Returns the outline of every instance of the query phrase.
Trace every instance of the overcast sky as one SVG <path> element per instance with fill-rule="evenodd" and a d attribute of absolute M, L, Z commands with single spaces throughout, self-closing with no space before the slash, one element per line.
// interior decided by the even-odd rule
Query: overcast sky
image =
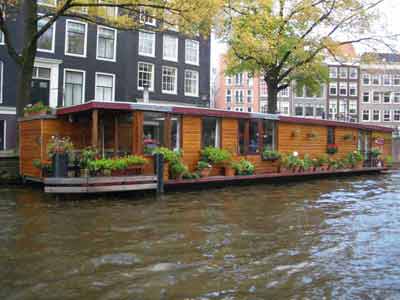
<path fill-rule="evenodd" d="M 381 17 L 374 31 L 384 34 L 400 34 L 400 0 L 385 0 L 380 6 L 380 11 Z M 226 46 L 216 41 L 213 37 L 212 42 L 212 57 L 211 55 L 212 66 L 216 67 L 218 63 L 218 56 L 226 51 Z M 396 45 L 396 50 L 400 52 L 400 39 Z M 382 48 L 381 51 L 390 51 L 386 48 Z M 364 49 L 359 49 L 357 50 L 361 51 Z M 368 49 L 369 51 L 372 49 Z"/>

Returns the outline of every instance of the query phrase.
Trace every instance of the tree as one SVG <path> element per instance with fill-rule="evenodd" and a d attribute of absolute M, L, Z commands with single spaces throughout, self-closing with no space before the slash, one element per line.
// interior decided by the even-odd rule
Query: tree
<path fill-rule="evenodd" d="M 61 17 L 70 17 L 123 30 L 136 30 L 144 27 L 143 18 L 151 18 L 157 20 L 160 25 L 157 30 L 163 30 L 169 27 L 178 26 L 180 31 L 189 34 L 195 34 L 200 33 L 204 35 L 209 34 L 214 15 L 218 12 L 220 0 L 196 0 L 192 1 L 180 0 L 58 0 L 0 0 L 0 29 L 3 33 L 8 53 L 15 63 L 17 68 L 17 93 L 16 104 L 17 116 L 22 116 L 24 108 L 30 101 L 32 74 L 38 39 Z M 22 43 L 16 37 L 11 35 L 10 27 L 15 22 L 21 24 Z M 45 4 L 58 3 L 55 7 L 39 5 L 38 1 Z M 113 14 L 112 10 L 118 8 L 118 15 Z M 40 20 L 40 27 L 37 25 Z"/>
<path fill-rule="evenodd" d="M 232 0 L 226 8 L 226 19 L 224 29 L 221 33 L 228 43 L 229 47 L 227 58 L 227 73 L 246 71 L 259 74 L 266 83 L 268 88 L 268 113 L 277 113 L 277 98 L 279 91 L 288 87 L 293 80 L 301 84 L 305 84 L 314 91 L 318 89 L 321 83 L 327 79 L 327 71 L 323 63 L 327 54 L 337 58 L 340 54 L 340 50 L 343 45 L 372 41 L 378 41 L 377 37 L 367 35 L 371 26 L 372 20 L 376 17 L 375 9 L 383 0 L 237 0 Z"/>

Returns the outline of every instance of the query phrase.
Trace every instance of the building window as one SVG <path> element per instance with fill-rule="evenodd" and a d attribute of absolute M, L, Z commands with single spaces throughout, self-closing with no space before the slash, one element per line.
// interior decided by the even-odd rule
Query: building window
<path fill-rule="evenodd" d="M 249 141 L 248 145 L 247 152 L 251 154 L 254 154 L 259 152 L 259 133 L 258 120 L 250 120 L 249 125 Z"/>
<path fill-rule="evenodd" d="M 347 79 L 348 74 L 348 70 L 347 67 L 340 67 L 339 70 L 339 77 L 343 79 Z"/>
<path fill-rule="evenodd" d="M 349 96 L 357 96 L 358 94 L 357 88 L 357 84 L 355 83 L 350 83 L 349 86 Z"/>
<path fill-rule="evenodd" d="M 235 103 L 237 104 L 241 103 L 242 105 L 244 98 L 244 94 L 243 90 L 235 90 Z"/>
<path fill-rule="evenodd" d="M 178 60 L 178 38 L 170 35 L 164 35 L 163 38 L 163 59 L 166 60 L 177 62 Z"/>
<path fill-rule="evenodd" d="M 227 76 L 226 79 L 226 85 L 229 86 L 232 84 L 232 77 L 231 76 Z"/>
<path fill-rule="evenodd" d="M 349 113 L 352 114 L 357 114 L 357 100 L 350 100 L 349 103 Z"/>
<path fill-rule="evenodd" d="M 199 75 L 197 71 L 189 70 L 185 70 L 184 86 L 185 96 L 187 96 L 198 97 L 199 85 Z"/>
<path fill-rule="evenodd" d="M 238 125 L 239 133 L 239 154 L 245 154 L 246 151 L 245 140 L 246 122 L 248 121 L 241 119 L 239 119 L 239 127 Z"/>
<path fill-rule="evenodd" d="M 391 92 L 384 92 L 383 95 L 383 103 L 387 103 L 386 104 L 391 102 Z"/>
<path fill-rule="evenodd" d="M 37 42 L 37 50 L 40 51 L 45 52 L 49 52 L 53 53 L 54 51 L 55 37 L 55 29 L 56 23 L 52 23 L 54 24 L 42 34 L 39 38 Z M 37 21 L 38 32 L 50 19 L 51 18 L 42 18 Z"/>
<path fill-rule="evenodd" d="M 310 117 L 314 116 L 314 107 L 309 105 L 305 107 L 305 116 Z"/>
<path fill-rule="evenodd" d="M 284 89 L 279 92 L 278 95 L 280 97 L 289 97 L 289 87 L 288 87 Z"/>
<path fill-rule="evenodd" d="M 345 83 L 340 83 L 339 86 L 339 95 L 342 96 L 347 96 L 347 84 Z"/>
<path fill-rule="evenodd" d="M 370 74 L 363 74 L 363 85 L 370 85 Z"/>
<path fill-rule="evenodd" d="M 393 116 L 393 120 L 396 121 L 400 121 L 400 110 L 394 110 Z"/>
<path fill-rule="evenodd" d="M 263 80 L 261 80 L 260 85 L 260 96 L 263 97 L 267 97 L 268 95 L 268 88 L 266 82 Z"/>
<path fill-rule="evenodd" d="M 251 73 L 247 73 L 247 84 L 249 88 L 253 87 L 254 79 L 252 74 Z"/>
<path fill-rule="evenodd" d="M 251 103 L 253 98 L 253 94 L 251 89 L 248 89 L 247 92 L 247 102 L 250 103 Z"/>
<path fill-rule="evenodd" d="M 349 78 L 352 79 L 357 79 L 358 75 L 358 69 L 353 67 L 349 69 L 351 70 L 350 71 Z"/>
<path fill-rule="evenodd" d="M 324 115 L 324 109 L 323 105 L 320 105 L 316 107 L 315 110 L 315 116 L 318 117 L 322 118 Z"/>
<path fill-rule="evenodd" d="M 328 145 L 335 144 L 335 128 L 333 127 L 327 127 L 327 143 Z"/>
<path fill-rule="evenodd" d="M 86 57 L 87 30 L 87 24 L 82 22 L 67 20 L 66 23 L 66 33 L 65 50 L 65 54 L 68 55 L 82 57 Z"/>
<path fill-rule="evenodd" d="M 283 102 L 279 101 L 279 110 L 280 114 L 287 115 L 289 115 L 289 102 Z"/>
<path fill-rule="evenodd" d="M 144 56 L 154 57 L 155 55 L 155 46 L 156 36 L 154 32 L 143 31 L 139 31 L 139 55 Z"/>
<path fill-rule="evenodd" d="M 363 95 L 363 103 L 369 103 L 370 101 L 370 93 L 368 92 L 364 92 Z"/>
<path fill-rule="evenodd" d="M 263 143 L 263 149 L 267 149 L 274 150 L 276 149 L 276 125 L 274 121 L 268 120 L 264 120 L 263 123 L 263 139 L 262 137 Z"/>
<path fill-rule="evenodd" d="M 100 12 L 100 16 L 104 16 L 106 18 L 114 18 L 118 16 L 118 7 L 114 6 L 115 7 L 111 6 L 107 7 L 108 6 L 103 6 L 99 7 Z M 116 1 L 110 0 L 102 0 L 98 2 L 100 3 L 107 4 L 112 4 Z"/>
<path fill-rule="evenodd" d="M 380 121 L 380 111 L 378 110 L 373 110 L 372 116 L 372 120 L 375 121 Z"/>
<path fill-rule="evenodd" d="M 173 150 L 177 150 L 180 149 L 181 145 L 180 146 L 181 136 L 181 118 L 178 116 L 172 116 L 171 121 L 171 146 Z"/>
<path fill-rule="evenodd" d="M 339 101 L 339 113 L 343 114 L 347 114 L 347 100 L 343 99 L 342 99 L 340 100 Z"/>
<path fill-rule="evenodd" d="M 109 28 L 101 26 L 98 26 L 97 37 L 97 59 L 103 60 L 114 61 L 116 60 L 116 41 L 117 31 L 114 29 Z"/>
<path fill-rule="evenodd" d="M 329 95 L 334 96 L 338 95 L 337 94 L 337 83 L 330 83 L 329 86 Z"/>
<path fill-rule="evenodd" d="M 247 108 L 248 112 L 252 112 L 252 108 L 250 107 Z"/>
<path fill-rule="evenodd" d="M 228 89 L 226 91 L 226 102 L 229 103 L 231 102 L 232 98 L 232 90 Z"/>
<path fill-rule="evenodd" d="M 208 147 L 219 147 L 220 145 L 220 132 L 219 119 L 211 117 L 206 117 L 202 118 L 202 146 L 203 148 Z"/>
<path fill-rule="evenodd" d="M 380 103 L 380 93 L 378 92 L 373 92 L 373 103 Z"/>
<path fill-rule="evenodd" d="M 115 82 L 115 75 L 113 74 L 100 73 L 96 73 L 96 80 L 95 99 L 99 101 L 114 101 L 115 99 L 115 88 L 114 90 Z"/>
<path fill-rule="evenodd" d="M 389 122 L 391 121 L 391 117 L 390 110 L 384 110 L 383 113 L 383 121 L 385 122 Z"/>
<path fill-rule="evenodd" d="M 400 75 L 394 75 L 393 80 L 393 85 L 399 86 L 400 84 Z"/>
<path fill-rule="evenodd" d="M 176 94 L 177 92 L 177 69 L 173 67 L 162 66 L 162 91 L 163 93 L 172 94 Z"/>
<path fill-rule="evenodd" d="M 375 85 L 379 85 L 380 83 L 380 76 L 376 74 L 374 75 L 372 75 L 372 84 Z"/>
<path fill-rule="evenodd" d="M 303 107 L 298 105 L 298 106 L 295 107 L 295 116 L 303 116 Z"/>
<path fill-rule="evenodd" d="M 243 73 L 237 73 L 239 74 L 235 74 L 234 79 L 235 77 L 235 85 L 243 85 Z"/>
<path fill-rule="evenodd" d="M 185 62 L 188 64 L 199 65 L 199 42 L 194 40 L 186 40 L 185 43 Z"/>
<path fill-rule="evenodd" d="M 363 110 L 362 119 L 364 121 L 369 121 L 370 119 L 370 111 L 368 110 Z"/>
<path fill-rule="evenodd" d="M 391 85 L 391 76 L 388 74 L 384 74 L 383 77 L 383 85 L 387 86 Z"/>
<path fill-rule="evenodd" d="M 144 7 L 140 8 L 139 17 L 139 21 L 143 24 L 154 26 L 156 26 L 156 19 L 151 16 L 146 10 L 147 9 L 143 8 Z"/>
<path fill-rule="evenodd" d="M 142 90 L 146 87 L 148 87 L 149 91 L 153 91 L 154 89 L 154 65 L 149 63 L 142 62 L 138 62 L 138 90 Z"/>
<path fill-rule="evenodd" d="M 393 103 L 400 103 L 400 92 L 395 92 L 394 94 Z"/>
<path fill-rule="evenodd" d="M 154 149 L 165 145 L 164 135 L 165 121 L 165 115 L 162 113 L 148 112 L 144 112 L 143 135 L 144 154 L 152 154 Z"/>
<path fill-rule="evenodd" d="M 84 102 L 85 86 L 85 71 L 64 69 L 64 106 L 68 106 L 80 104 Z"/>
<path fill-rule="evenodd" d="M 335 115 L 337 112 L 337 101 L 335 100 L 330 100 L 329 103 L 329 113 L 333 115 Z"/>
<path fill-rule="evenodd" d="M 337 78 L 337 67 L 329 67 L 329 78 Z"/>

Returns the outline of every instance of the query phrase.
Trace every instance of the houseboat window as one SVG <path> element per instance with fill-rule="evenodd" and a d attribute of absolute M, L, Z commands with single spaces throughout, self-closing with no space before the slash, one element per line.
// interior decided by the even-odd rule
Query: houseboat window
<path fill-rule="evenodd" d="M 239 120 L 239 154 L 245 154 L 245 135 L 246 121 L 244 120 Z"/>
<path fill-rule="evenodd" d="M 180 145 L 181 141 L 180 137 L 181 127 L 181 118 L 178 116 L 172 116 L 171 121 L 171 146 L 173 150 L 177 150 L 180 149 Z"/>
<path fill-rule="evenodd" d="M 258 142 L 259 138 L 258 125 L 258 120 L 252 120 L 250 121 L 249 132 L 249 139 L 248 152 L 251 153 L 258 153 L 259 151 L 259 147 Z"/>
<path fill-rule="evenodd" d="M 327 144 L 335 144 L 335 132 L 334 127 L 328 127 L 327 130 Z"/>
<path fill-rule="evenodd" d="M 276 138 L 276 129 L 275 122 L 270 120 L 264 120 L 263 123 L 263 148 L 266 149 L 275 150 L 276 146 L 275 140 Z"/>
<path fill-rule="evenodd" d="M 165 116 L 161 113 L 145 112 L 144 115 L 143 136 L 144 138 L 143 145 L 144 143 L 144 154 L 151 154 L 155 148 L 159 147 L 164 145 L 164 128 Z"/>
<path fill-rule="evenodd" d="M 202 119 L 202 146 L 205 147 L 211 146 L 212 147 L 219 147 L 220 145 L 219 138 L 220 140 L 219 123 L 219 119 L 210 117 L 206 117 Z"/>

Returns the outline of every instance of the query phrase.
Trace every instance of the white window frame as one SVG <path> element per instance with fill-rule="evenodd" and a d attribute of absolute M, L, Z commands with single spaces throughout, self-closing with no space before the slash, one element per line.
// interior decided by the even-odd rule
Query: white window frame
<path fill-rule="evenodd" d="M 82 100 L 81 104 L 85 103 L 86 85 L 86 72 L 85 70 L 75 69 L 65 68 L 63 72 L 63 97 L 62 101 L 63 103 L 63 107 L 65 107 L 65 94 L 66 88 L 65 90 L 66 84 L 66 74 L 68 71 L 73 72 L 79 72 L 83 74 L 82 95 Z"/>
<path fill-rule="evenodd" d="M 177 68 L 170 66 L 162 66 L 162 71 L 161 75 L 162 79 L 161 85 L 162 93 L 166 94 L 170 94 L 175 95 L 177 94 L 177 82 L 178 72 Z M 175 71 L 174 89 L 173 91 L 164 90 L 163 87 L 163 80 L 164 76 L 163 74 L 164 68 L 168 68 L 176 70 Z"/>
<path fill-rule="evenodd" d="M 393 121 L 399 122 L 400 120 L 400 109 L 395 109 L 397 110 L 393 110 Z M 398 118 L 398 120 L 396 120 L 396 115 Z"/>
<path fill-rule="evenodd" d="M 400 86 L 400 74 L 395 74 L 393 77 L 392 81 L 392 85 L 396 86 Z M 398 81 L 398 84 L 396 84 L 396 81 Z"/>
<path fill-rule="evenodd" d="M 199 82 L 200 84 L 199 72 L 194 70 L 193 70 L 188 69 L 184 71 L 184 95 L 187 96 L 194 97 L 198 97 L 199 95 Z M 196 93 L 187 93 L 186 90 L 186 72 L 189 72 L 187 71 L 197 73 L 197 84 Z"/>
<path fill-rule="evenodd" d="M 228 86 L 232 85 L 232 77 L 230 76 L 226 76 L 225 81 L 226 86 Z"/>
<path fill-rule="evenodd" d="M 381 103 L 381 93 L 376 91 L 373 91 L 372 94 L 372 102 L 373 104 L 377 104 Z M 379 95 L 378 96 L 378 99 L 380 100 L 376 101 L 375 100 L 375 94 Z"/>
<path fill-rule="evenodd" d="M 139 12 L 139 22 L 146 25 L 155 26 L 157 25 L 157 21 L 156 19 L 152 17 L 147 15 L 144 7 L 140 7 Z M 151 22 L 147 21 L 147 18 L 151 19 Z"/>
<path fill-rule="evenodd" d="M 349 88 L 348 92 L 349 96 L 355 97 L 358 96 L 358 87 L 357 83 L 349 83 Z M 355 93 L 353 94 L 351 94 L 351 90 L 354 89 Z"/>
<path fill-rule="evenodd" d="M 151 31 L 147 31 L 141 30 L 138 34 L 138 53 L 140 56 L 151 57 L 155 57 L 156 39 L 156 33 Z M 141 34 L 148 34 L 152 35 L 152 43 L 153 41 L 152 53 L 150 54 L 142 52 L 141 52 L 140 48 L 141 38 L 140 39 Z"/>
<path fill-rule="evenodd" d="M 151 63 L 143 61 L 138 61 L 137 66 L 137 86 L 138 90 L 144 91 L 144 88 L 139 86 L 139 64 L 144 64 L 151 65 L 152 67 L 152 77 L 150 83 L 151 83 L 149 87 L 148 86 L 149 92 L 154 92 L 154 87 L 155 69 L 155 65 Z"/>
<path fill-rule="evenodd" d="M 106 15 L 106 18 L 114 18 L 118 17 L 118 9 L 117 5 L 116 7 L 100 7 L 102 6 L 98 7 L 106 11 L 109 10 L 113 9 L 114 11 L 113 15 L 111 16 Z M 111 0 L 110 2 L 106 0 L 99 0 L 99 4 L 106 4 L 112 2 L 110 3 L 115 2 Z"/>
<path fill-rule="evenodd" d="M 200 53 L 200 45 L 199 41 L 187 39 L 185 41 L 185 63 L 188 64 L 194 65 L 198 66 L 199 65 Z M 187 54 L 188 50 L 188 43 L 193 43 L 197 45 L 197 48 L 196 61 L 192 61 L 188 60 Z"/>
<path fill-rule="evenodd" d="M 4 34 L 0 29 L 0 45 L 5 45 L 5 38 Z"/>
<path fill-rule="evenodd" d="M 230 89 L 226 89 L 225 98 L 225 102 L 228 103 L 232 103 L 232 90 Z"/>
<path fill-rule="evenodd" d="M 330 83 L 329 86 L 329 96 L 337 96 L 338 94 L 338 85 L 335 81 L 335 83 Z M 331 93 L 331 87 L 332 87 L 335 86 L 336 92 L 337 93 Z"/>
<path fill-rule="evenodd" d="M 383 92 L 382 99 L 382 104 L 390 104 L 392 101 L 392 92 Z M 385 94 L 386 94 L 389 93 L 389 102 L 385 102 Z"/>
<path fill-rule="evenodd" d="M 392 79 L 390 74 L 384 74 L 382 77 L 382 84 L 385 86 L 390 86 L 392 83 Z M 385 83 L 385 79 L 386 81 L 388 78 L 389 82 L 387 83 Z"/>
<path fill-rule="evenodd" d="M 37 47 L 37 51 L 41 52 L 50 53 L 54 53 L 55 51 L 55 41 L 56 27 L 56 23 L 58 22 L 54 22 L 50 27 L 48 30 L 52 28 L 52 46 L 50 50 L 46 49 L 44 49 Z M 43 16 L 43 14 L 38 14 L 38 16 Z M 1 33 L 2 35 L 2 32 Z"/>
<path fill-rule="evenodd" d="M 163 37 L 163 59 L 166 60 L 176 62 L 178 62 L 179 42 L 179 38 L 173 35 L 168 34 L 164 34 Z M 176 51 L 175 52 L 175 57 L 170 57 L 166 56 L 165 49 L 166 42 L 165 42 L 167 38 L 170 38 L 175 40 L 175 47 Z"/>
<path fill-rule="evenodd" d="M 97 26 L 96 45 L 96 59 L 99 60 L 112 62 L 116 62 L 117 48 L 117 35 L 118 33 L 116 29 L 104 26 L 99 25 Z M 113 55 L 113 59 L 111 59 L 99 57 L 98 53 L 99 39 L 99 33 L 100 29 L 104 29 L 114 31 L 114 44 Z"/>
<path fill-rule="evenodd" d="M 253 90 L 251 89 L 247 89 L 247 101 L 248 103 L 252 103 L 253 101 Z"/>
<path fill-rule="evenodd" d="M 370 103 L 371 101 L 371 93 L 370 91 L 366 91 L 364 92 L 363 93 L 362 98 L 362 102 L 365 103 Z M 364 96 L 365 98 L 366 94 L 368 94 L 368 101 L 364 101 Z"/>
<path fill-rule="evenodd" d="M 352 67 L 348 70 L 350 71 L 349 74 L 349 78 L 352 79 L 357 79 L 358 75 L 358 69 L 354 67 Z M 353 73 L 351 72 L 353 71 L 355 72 L 355 76 L 352 76 Z"/>
<path fill-rule="evenodd" d="M 348 103 L 348 110 L 349 114 L 356 114 L 358 113 L 357 100 L 349 100 Z M 354 112 L 351 112 L 351 109 L 352 111 L 354 107 Z"/>
<path fill-rule="evenodd" d="M 348 94 L 348 88 L 347 83 L 343 82 L 340 82 L 339 85 L 339 96 L 347 96 Z M 347 91 L 343 94 L 341 93 L 342 87 L 345 87 L 345 91 Z"/>
<path fill-rule="evenodd" d="M 52 0 L 53 4 L 50 4 L 46 2 L 43 3 L 42 0 L 38 0 L 37 3 L 38 5 L 50 7 L 56 7 L 57 5 L 57 0 Z"/>
<path fill-rule="evenodd" d="M 112 78 L 112 91 L 111 96 L 112 94 L 112 99 L 109 101 L 114 102 L 115 100 L 115 78 L 116 78 L 115 74 L 111 73 L 97 72 L 95 74 L 95 100 L 99 99 L 98 98 L 97 91 L 97 76 L 100 75 L 107 76 L 111 76 Z M 107 101 L 101 100 L 102 101 L 106 102 Z"/>
<path fill-rule="evenodd" d="M 331 67 L 333 66 L 329 67 L 329 78 L 334 78 L 335 80 L 338 76 L 338 68 L 336 67 Z M 332 71 L 335 70 L 334 72 Z M 332 75 L 335 74 L 334 76 Z"/>
<path fill-rule="evenodd" d="M 79 57 L 85 58 L 87 55 L 87 44 L 88 28 L 88 24 L 84 22 L 68 19 L 67 19 L 65 24 L 65 49 L 64 53 L 68 56 Z M 68 44 L 69 40 L 68 33 L 68 24 L 71 23 L 77 23 L 83 25 L 84 25 L 85 29 L 84 44 L 84 52 L 82 55 L 80 54 L 69 53 L 68 50 Z"/>
<path fill-rule="evenodd" d="M 371 121 L 376 122 L 380 122 L 381 118 L 381 111 L 378 109 L 373 109 L 372 112 L 372 116 Z M 378 112 L 378 116 L 379 116 L 378 120 L 374 120 L 375 112 Z"/>
<path fill-rule="evenodd" d="M 383 118 L 383 122 L 391 122 L 391 116 L 392 118 L 391 113 L 391 111 L 386 109 L 384 110 L 383 111 L 383 116 L 382 116 Z M 389 117 L 387 120 L 385 117 L 385 113 L 387 112 L 389 113 Z"/>
<path fill-rule="evenodd" d="M 373 74 L 371 77 L 371 84 L 377 86 L 381 84 L 381 79 L 379 74 Z M 375 78 L 376 79 L 379 81 L 376 83 L 374 83 Z"/>
<path fill-rule="evenodd" d="M 371 111 L 368 109 L 366 109 L 362 111 L 362 117 L 361 115 L 362 121 L 370 121 L 371 117 Z M 369 113 L 366 115 L 368 115 L 368 119 L 364 119 L 365 113 L 365 112 Z"/>
<path fill-rule="evenodd" d="M 348 77 L 348 68 L 346 67 L 339 67 L 339 78 L 343 79 L 347 79 Z M 342 70 L 346 71 L 345 72 L 345 76 L 342 76 Z"/>
<path fill-rule="evenodd" d="M 362 81 L 363 85 L 367 86 L 371 85 L 371 75 L 367 73 L 364 73 L 362 76 Z M 363 80 L 368 79 L 368 83 L 363 82 L 365 81 Z"/>
<path fill-rule="evenodd" d="M 396 103 L 400 103 L 400 92 L 394 92 L 393 97 L 393 101 L 391 102 Z"/>

